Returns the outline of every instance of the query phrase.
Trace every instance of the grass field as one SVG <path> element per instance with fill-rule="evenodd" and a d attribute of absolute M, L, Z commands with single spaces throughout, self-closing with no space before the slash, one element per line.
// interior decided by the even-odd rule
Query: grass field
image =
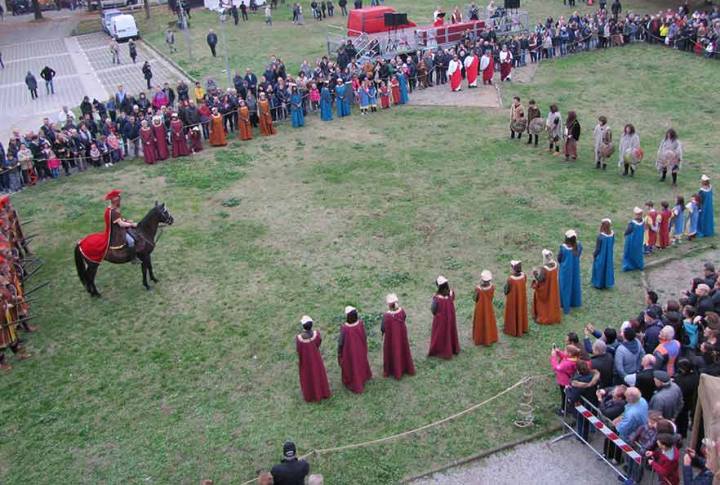
<path fill-rule="evenodd" d="M 273 12 L 273 27 L 265 26 L 263 9 L 256 14 L 249 14 L 249 20 L 234 27 L 232 18 L 228 17 L 226 28 L 229 62 L 232 69 L 244 73 L 246 67 L 252 68 L 258 76 L 262 73 L 271 55 L 276 55 L 285 61 L 289 73 L 296 74 L 300 64 L 306 59 L 314 66 L 315 60 L 327 53 L 326 36 L 328 26 L 345 27 L 348 18 L 341 16 L 336 2 L 336 15 L 319 22 L 312 18 L 309 2 L 302 2 L 305 21 L 303 26 L 292 25 L 290 5 L 294 3 L 288 0 Z M 197 78 L 211 77 L 224 85 L 226 81 L 222 28 L 217 13 L 195 8 L 191 14 L 189 33 L 176 31 L 176 45 L 178 52 L 170 56 L 190 74 Z M 164 39 L 164 30 L 177 19 L 165 9 L 154 8 L 151 20 L 145 20 L 142 12 L 135 13 L 139 28 L 146 40 L 168 54 Z M 584 13 L 594 9 L 579 1 L 576 8 L 563 7 L 559 0 L 528 0 L 522 2 L 522 8 L 528 11 L 531 23 L 550 17 L 557 18 L 561 15 L 570 16 L 574 10 Z M 410 20 L 422 26 L 431 23 L 433 10 L 439 4 L 448 11 L 449 16 L 454 4 L 432 0 L 398 0 L 385 2 L 400 12 L 407 12 Z M 667 1 L 633 0 L 622 3 L 624 11 L 656 13 L 660 8 L 675 7 L 675 3 Z M 213 58 L 206 42 L 206 35 L 211 28 L 217 32 L 219 39 L 217 50 L 218 57 Z M 192 57 L 188 51 L 188 39 L 191 45 Z M 487 2 L 476 2 L 484 7 Z"/>

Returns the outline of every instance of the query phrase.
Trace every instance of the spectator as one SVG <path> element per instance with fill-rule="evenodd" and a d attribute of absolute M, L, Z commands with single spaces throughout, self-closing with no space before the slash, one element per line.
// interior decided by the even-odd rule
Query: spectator
<path fill-rule="evenodd" d="M 647 354 L 643 356 L 641 363 L 641 368 L 637 373 L 626 376 L 625 382 L 629 385 L 632 385 L 640 389 L 642 396 L 649 402 L 653 395 L 656 389 L 654 381 L 654 375 L 656 359 L 653 355 Z"/>
<path fill-rule="evenodd" d="M 682 472 L 684 485 L 712 485 L 714 476 L 712 471 L 707 466 L 705 458 L 697 455 L 695 451 L 691 448 L 687 448 L 683 460 Z M 693 476 L 693 467 L 700 469 L 700 471 L 697 475 Z M 703 447 L 702 452 L 706 451 L 705 447 Z"/>
<path fill-rule="evenodd" d="M 653 353 L 656 360 L 655 369 L 666 371 L 670 377 L 673 377 L 675 372 L 675 362 L 680 352 L 681 346 L 679 342 L 674 339 L 675 331 L 672 326 L 666 325 L 661 330 L 659 334 L 659 343 Z"/>
<path fill-rule="evenodd" d="M 680 484 L 679 470 L 680 452 L 675 443 L 673 436 L 668 434 L 658 434 L 657 441 L 657 449 L 653 451 L 646 451 L 645 456 L 648 457 L 648 464 L 651 468 L 658 476 L 659 482 L 663 484 L 676 485 Z"/>
<path fill-rule="evenodd" d="M 587 324 L 584 330 L 585 332 L 584 342 L 583 342 L 586 352 L 592 353 L 592 345 L 590 342 L 589 336 L 591 335 L 598 339 L 602 339 L 606 345 L 606 350 L 613 358 L 616 350 L 620 343 L 617 339 L 617 333 L 615 329 L 611 327 L 606 327 L 602 334 L 591 324 Z"/>
<path fill-rule="evenodd" d="M 571 345 L 577 348 L 580 353 L 579 358 L 582 360 L 590 360 L 589 353 L 585 350 L 584 346 L 580 345 L 579 337 L 576 332 L 567 332 L 567 334 L 564 341 L 565 345 Z"/>
<path fill-rule="evenodd" d="M 647 354 L 652 354 L 660 342 L 659 337 L 660 331 L 662 328 L 662 323 L 660 319 L 662 313 L 654 306 L 646 309 L 644 316 L 644 352 Z"/>
<path fill-rule="evenodd" d="M 578 348 L 571 345 L 567 345 L 564 352 L 553 346 L 551 353 L 550 362 L 556 377 L 556 382 L 560 390 L 561 404 L 557 414 L 564 415 L 565 413 L 566 401 L 565 388 L 570 384 L 572 376 L 576 373 L 576 367 L 580 352 Z"/>
<path fill-rule="evenodd" d="M 658 411 L 648 411 L 648 420 L 647 424 L 640 427 L 630 436 L 630 443 L 636 443 L 638 453 L 644 456 L 647 451 L 652 450 L 656 447 L 656 442 L 658 433 L 657 428 L 658 423 L 662 418 L 662 414 Z M 626 457 L 625 462 L 628 469 L 628 476 L 636 483 L 640 483 L 642 479 L 644 468 L 632 459 Z"/>
<path fill-rule="evenodd" d="M 621 438 L 629 443 L 631 435 L 637 431 L 642 426 L 647 425 L 648 415 L 648 405 L 638 389 L 634 387 L 629 387 L 625 393 L 627 402 L 623 414 L 615 420 L 615 426 Z"/>
<path fill-rule="evenodd" d="M 46 94 L 50 95 L 51 94 L 55 94 L 54 89 L 53 80 L 56 75 L 56 73 L 53 69 L 46 65 L 40 73 L 41 78 L 45 81 Z"/>
<path fill-rule="evenodd" d="M 611 387 L 613 381 L 614 361 L 613 357 L 606 352 L 607 346 L 603 340 L 596 340 L 592 347 L 592 356 L 590 360 L 591 368 L 597 370 L 600 375 L 598 386 L 601 388 Z"/>
<path fill-rule="evenodd" d="M 596 392 L 596 395 L 599 402 L 598 408 L 603 415 L 610 420 L 614 420 L 621 416 L 625 408 L 626 402 L 625 394 L 628 388 L 624 385 L 618 385 L 608 389 L 601 389 Z"/>
<path fill-rule="evenodd" d="M 209 31 L 206 37 L 206 39 L 207 43 L 210 48 L 213 57 L 216 57 L 216 46 L 218 41 L 217 34 L 212 30 L 214 29 L 209 29 Z"/>
<path fill-rule="evenodd" d="M 665 419 L 674 420 L 676 419 L 684 405 L 681 389 L 675 383 L 671 381 L 668 372 L 657 370 L 654 373 L 654 379 L 657 389 L 650 402 L 650 409 L 660 411 Z"/>
<path fill-rule="evenodd" d="M 626 326 L 623 331 L 623 342 L 617 347 L 614 359 L 615 371 L 621 382 L 624 382 L 626 376 L 637 372 L 640 367 L 641 362 L 644 352 L 642 347 L 636 337 L 635 331 L 630 326 Z"/>
<path fill-rule="evenodd" d="M 37 87 L 37 80 L 33 74 L 29 70 L 25 78 L 25 83 L 31 95 L 31 99 L 33 100 L 38 98 Z"/>
<path fill-rule="evenodd" d="M 283 445 L 283 458 L 280 464 L 273 466 L 271 470 L 273 481 L 273 485 L 304 485 L 305 477 L 309 474 L 310 466 L 305 460 L 298 460 L 296 453 L 296 447 L 293 442 L 289 441 Z"/>
<path fill-rule="evenodd" d="M 676 420 L 677 428 L 677 433 L 686 438 L 688 429 L 689 419 L 695 410 L 697 391 L 699 384 L 699 375 L 689 359 L 683 358 L 678 361 L 677 366 L 677 371 L 674 380 L 682 392 L 683 406 Z"/>

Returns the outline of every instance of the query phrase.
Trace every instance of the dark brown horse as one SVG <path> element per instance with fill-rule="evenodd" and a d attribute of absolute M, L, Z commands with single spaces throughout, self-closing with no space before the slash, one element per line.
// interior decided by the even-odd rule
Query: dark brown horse
<path fill-rule="evenodd" d="M 143 284 L 146 289 L 150 290 L 147 280 L 148 272 L 152 282 L 158 282 L 153 272 L 151 256 L 156 244 L 156 235 L 160 224 L 172 225 L 174 220 L 165 205 L 157 203 L 129 234 L 135 239 L 135 244 L 132 248 L 125 246 L 119 249 L 108 248 L 104 258 L 105 260 L 115 264 L 124 264 L 132 261 L 136 258 L 140 260 L 142 269 Z M 78 244 L 75 245 L 75 259 L 78 276 L 91 296 L 101 297 L 95 285 L 95 278 L 99 264 L 86 259 L 83 255 Z"/>

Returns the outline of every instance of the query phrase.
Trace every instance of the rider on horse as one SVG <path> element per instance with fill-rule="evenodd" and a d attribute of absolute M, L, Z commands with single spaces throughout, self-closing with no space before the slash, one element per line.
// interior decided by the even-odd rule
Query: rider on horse
<path fill-rule="evenodd" d="M 127 229 L 130 228 L 136 228 L 137 224 L 130 220 L 123 219 L 120 212 L 121 200 L 121 191 L 116 189 L 108 193 L 105 197 L 106 200 L 110 200 L 110 219 L 112 226 L 110 233 L 109 249 L 121 249 L 125 244 L 129 248 L 135 247 L 135 240 Z"/>

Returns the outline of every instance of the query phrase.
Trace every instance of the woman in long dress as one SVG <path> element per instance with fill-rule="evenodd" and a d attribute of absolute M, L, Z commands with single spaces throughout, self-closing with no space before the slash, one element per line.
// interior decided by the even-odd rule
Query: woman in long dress
<path fill-rule="evenodd" d="M 594 288 L 603 289 L 612 288 L 614 285 L 614 248 L 615 236 L 611 227 L 612 221 L 608 218 L 604 218 L 601 222 L 599 233 L 596 240 L 596 245 L 593 254 L 593 261 L 591 283 Z"/>
<path fill-rule="evenodd" d="M 303 332 L 296 336 L 296 349 L 298 356 L 298 364 L 300 385 L 303 397 L 306 402 L 316 402 L 330 397 L 331 393 L 326 371 L 322 356 L 319 349 L 322 342 L 320 332 L 312 330 L 313 324 L 312 319 L 308 316 L 303 316 L 301 320 Z"/>
<path fill-rule="evenodd" d="M 492 273 L 488 270 L 482 270 L 480 277 L 481 282 L 475 289 L 475 306 L 473 318 L 473 330 L 472 335 L 475 345 L 490 345 L 498 341 L 498 335 L 497 326 L 493 303 L 495 287 L 492 281 Z"/>
<path fill-rule="evenodd" d="M 676 187 L 677 181 L 677 177 L 683 161 L 683 148 L 682 144 L 678 138 L 675 129 L 669 128 L 666 133 L 658 148 L 656 166 L 661 175 L 660 181 L 665 181 L 668 170 L 670 171 L 672 179 L 672 185 Z"/>
<path fill-rule="evenodd" d="M 635 174 L 638 165 L 642 158 L 642 151 L 640 147 L 640 141 L 639 136 L 636 132 L 634 125 L 630 124 L 626 124 L 624 128 L 623 133 L 620 139 L 619 148 L 619 155 L 618 166 L 623 168 L 623 176 L 627 176 L 629 171 L 631 178 Z"/>
<path fill-rule="evenodd" d="M 223 125 L 223 116 L 219 113 L 217 108 L 213 108 L 212 113 L 210 119 L 210 144 L 213 146 L 224 146 L 227 144 L 226 140 L 226 136 L 225 129 Z"/>
<path fill-rule="evenodd" d="M 698 237 L 710 237 L 714 236 L 714 219 L 713 196 L 713 191 L 710 182 L 710 178 L 704 174 L 701 177 L 701 185 L 698 194 L 701 200 L 701 205 L 702 209 L 699 215 L 698 228 Z"/>
<path fill-rule="evenodd" d="M 406 322 L 406 316 L 405 312 L 399 305 L 397 294 L 387 294 L 386 301 L 389 309 L 384 313 L 381 325 L 381 332 L 383 335 L 383 369 L 384 377 L 388 377 L 392 376 L 396 379 L 400 379 L 404 374 L 411 375 L 415 375 L 415 369 L 409 345 Z"/>
<path fill-rule="evenodd" d="M 430 347 L 428 352 L 428 356 L 434 356 L 449 360 L 460 352 L 460 348 L 457 330 L 455 303 L 455 295 L 449 284 L 448 280 L 443 276 L 439 276 L 436 280 L 437 287 L 437 291 L 432 300 L 431 309 L 433 316 Z"/>
<path fill-rule="evenodd" d="M 544 325 L 560 323 L 562 319 L 562 315 L 560 301 L 558 266 L 550 250 L 545 249 L 542 251 L 543 261 L 543 266 L 538 270 L 533 270 L 534 280 L 532 284 L 533 291 L 533 318 L 536 323 Z"/>
<path fill-rule="evenodd" d="M 559 284 L 561 303 L 564 313 L 568 314 L 572 308 L 580 307 L 582 303 L 582 292 L 580 270 L 580 258 L 582 254 L 582 244 L 577 241 L 577 233 L 573 230 L 568 230 L 565 234 L 565 241 L 561 246 L 558 254 L 559 270 Z"/>

